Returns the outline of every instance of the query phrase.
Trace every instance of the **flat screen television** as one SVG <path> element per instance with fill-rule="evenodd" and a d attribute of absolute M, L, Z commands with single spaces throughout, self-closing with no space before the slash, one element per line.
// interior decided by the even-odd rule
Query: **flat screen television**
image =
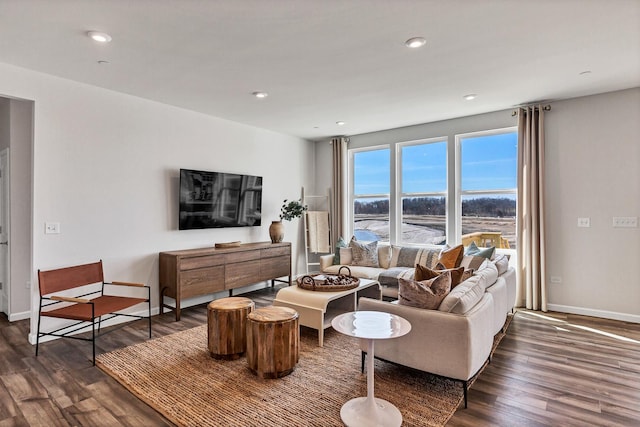
<path fill-rule="evenodd" d="M 262 177 L 229 173 L 203 171 L 187 169 L 180 169 L 179 218 L 179 230 L 231 227 L 261 226 L 262 183 Z"/>

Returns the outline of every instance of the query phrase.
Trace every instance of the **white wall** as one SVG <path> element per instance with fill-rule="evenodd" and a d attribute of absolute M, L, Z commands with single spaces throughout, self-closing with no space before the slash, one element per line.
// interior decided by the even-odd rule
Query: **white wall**
<path fill-rule="evenodd" d="M 549 309 L 636 322 L 640 322 L 640 286 L 634 271 L 640 256 L 640 229 L 614 229 L 611 225 L 613 216 L 640 216 L 640 88 L 550 103 L 553 109 L 546 113 L 546 140 L 547 240 Z M 448 135 L 453 142 L 452 131 L 462 133 L 513 126 L 518 123 L 509 110 L 389 130 L 350 137 L 349 149 Z M 321 172 L 330 170 L 331 156 L 329 142 L 317 142 L 316 147 L 316 177 L 318 188 L 331 185 L 330 174 Z M 577 217 L 591 217 L 591 228 L 577 228 Z M 562 277 L 562 284 L 550 284 L 550 276 Z"/>
<path fill-rule="evenodd" d="M 313 180 L 313 144 L 301 139 L 70 81 L 0 63 L 0 96 L 15 97 L 34 101 L 33 189 L 33 215 L 32 310 L 37 310 L 36 271 L 98 260 L 104 260 L 106 280 L 144 281 L 152 286 L 152 305 L 158 307 L 158 251 L 211 246 L 216 242 L 235 241 L 269 241 L 268 228 L 272 219 L 277 219 L 282 200 L 300 197 L 300 186 L 310 186 Z M 260 175 L 264 177 L 262 227 L 177 231 L 178 168 L 189 168 Z M 294 244 L 294 271 L 303 267 L 302 245 L 298 244 L 298 222 L 285 224 L 286 238 Z M 48 221 L 61 223 L 61 234 L 44 234 L 44 224 Z"/>
<path fill-rule="evenodd" d="M 552 110 L 545 115 L 546 141 L 547 243 L 548 275 L 562 277 L 562 284 L 553 284 L 548 281 L 549 297 L 549 309 L 640 322 L 640 284 L 635 270 L 640 259 L 640 228 L 624 229 L 612 227 L 612 216 L 640 216 L 640 88 L 627 90 L 552 103 Z M 577 228 L 577 217 L 590 217 L 591 228 Z"/>

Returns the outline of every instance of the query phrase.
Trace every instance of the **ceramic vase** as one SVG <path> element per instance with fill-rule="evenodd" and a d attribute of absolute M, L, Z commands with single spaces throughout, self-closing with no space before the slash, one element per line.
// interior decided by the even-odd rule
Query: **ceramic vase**
<path fill-rule="evenodd" d="M 269 233 L 272 243 L 281 243 L 284 237 L 284 226 L 282 222 L 283 221 L 272 221 L 272 222 L 269 228 Z"/>

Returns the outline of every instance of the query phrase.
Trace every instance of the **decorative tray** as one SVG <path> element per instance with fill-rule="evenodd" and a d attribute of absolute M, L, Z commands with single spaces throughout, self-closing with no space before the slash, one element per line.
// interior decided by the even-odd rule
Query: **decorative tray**
<path fill-rule="evenodd" d="M 300 277 L 296 280 L 298 287 L 307 290 L 315 291 L 334 292 L 348 290 L 358 287 L 360 283 L 360 279 L 356 277 L 351 276 L 351 272 L 349 268 L 343 265 L 340 269 L 337 275 L 326 274 L 308 275 Z M 340 274 L 343 268 L 348 269 L 348 275 Z"/>

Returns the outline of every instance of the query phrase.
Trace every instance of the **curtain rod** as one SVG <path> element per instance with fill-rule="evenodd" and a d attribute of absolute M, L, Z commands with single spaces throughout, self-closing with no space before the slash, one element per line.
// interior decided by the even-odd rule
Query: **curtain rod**
<path fill-rule="evenodd" d="M 546 105 L 541 108 L 545 111 L 549 111 L 551 110 L 551 106 L 550 105 Z M 511 115 L 512 117 L 517 115 L 517 110 L 513 110 Z M 533 108 L 535 108 L 535 109 L 539 109 L 538 108 L 537 106 Z"/>

